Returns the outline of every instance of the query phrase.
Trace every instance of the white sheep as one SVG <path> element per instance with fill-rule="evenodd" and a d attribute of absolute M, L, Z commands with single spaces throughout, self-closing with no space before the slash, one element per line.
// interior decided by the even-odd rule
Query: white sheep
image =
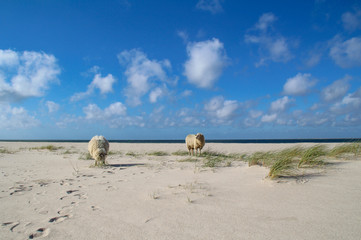
<path fill-rule="evenodd" d="M 204 135 L 200 134 L 202 133 L 197 133 L 196 135 L 192 134 L 190 134 L 185 138 L 187 149 L 188 147 L 189 154 L 193 156 L 194 154 L 194 148 L 196 151 L 196 156 L 199 148 L 199 155 L 201 155 L 201 151 L 205 144 L 205 140 Z M 191 151 L 192 149 L 192 153 Z"/>
<path fill-rule="evenodd" d="M 101 166 L 105 165 L 105 160 L 109 151 L 109 142 L 102 136 L 95 136 L 89 141 L 88 146 L 88 150 L 90 154 L 95 160 L 95 166 Z"/>

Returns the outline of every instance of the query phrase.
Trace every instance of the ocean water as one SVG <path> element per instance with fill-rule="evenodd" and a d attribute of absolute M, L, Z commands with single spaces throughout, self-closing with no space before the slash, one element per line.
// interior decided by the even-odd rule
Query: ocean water
<path fill-rule="evenodd" d="M 206 139 L 206 143 L 341 143 L 360 142 L 361 138 L 331 138 L 329 139 L 210 139 Z M 181 139 L 177 140 L 109 140 L 109 142 L 116 143 L 185 143 L 185 139 L 179 140 Z M 90 140 L 0 140 L 0 142 L 72 142 L 76 143 L 87 142 Z"/>

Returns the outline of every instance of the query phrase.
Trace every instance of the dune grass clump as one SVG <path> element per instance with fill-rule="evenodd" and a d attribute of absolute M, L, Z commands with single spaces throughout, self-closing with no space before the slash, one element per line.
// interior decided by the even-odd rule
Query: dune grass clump
<path fill-rule="evenodd" d="M 309 148 L 306 150 L 304 152 L 301 159 L 298 164 L 298 167 L 307 167 L 324 165 L 325 163 L 320 157 L 326 156 L 329 153 L 324 145 L 316 145 L 316 146 Z"/>
<path fill-rule="evenodd" d="M 89 152 L 85 153 L 82 153 L 79 158 L 79 160 L 93 160 L 93 159 Z"/>
<path fill-rule="evenodd" d="M 256 165 L 269 167 L 275 159 L 275 153 L 273 152 L 257 152 L 245 159 L 248 160 L 248 164 L 249 166 L 253 166 Z"/>
<path fill-rule="evenodd" d="M 33 150 L 43 150 L 56 151 L 60 149 L 61 149 L 65 148 L 61 146 L 58 147 L 53 145 L 48 145 L 44 146 L 31 148 Z"/>
<path fill-rule="evenodd" d="M 279 177 L 282 176 L 287 176 L 291 174 L 292 174 L 294 167 L 294 163 L 293 159 L 289 156 L 285 155 L 287 156 L 281 156 L 278 160 L 274 162 L 270 169 L 268 176 L 270 179 L 274 179 Z"/>
<path fill-rule="evenodd" d="M 0 154 L 13 154 L 14 152 L 9 150 L 5 148 L 2 148 L 1 146 L 0 150 Z"/>
<path fill-rule="evenodd" d="M 130 151 L 125 154 L 127 156 L 136 157 L 140 156 L 140 154 Z"/>
<path fill-rule="evenodd" d="M 172 153 L 172 155 L 179 156 L 185 156 L 189 155 L 189 152 L 187 151 L 183 151 L 179 150 L 177 151 Z"/>
<path fill-rule="evenodd" d="M 123 153 L 120 151 L 110 151 L 109 150 L 108 155 L 120 155 Z"/>
<path fill-rule="evenodd" d="M 200 161 L 196 158 L 193 158 L 189 157 L 184 159 L 178 160 L 178 162 L 196 162 Z"/>
<path fill-rule="evenodd" d="M 220 166 L 223 166 L 228 167 L 232 165 L 232 161 L 241 159 L 239 154 L 226 154 L 219 152 L 208 150 L 204 152 L 203 152 L 201 156 L 202 157 L 204 158 L 204 162 L 203 167 L 208 167 L 212 168 Z"/>
<path fill-rule="evenodd" d="M 345 144 L 338 146 L 334 147 L 329 153 L 330 156 L 334 157 L 338 157 L 349 154 L 353 154 L 356 157 L 361 155 L 361 144 L 360 142 L 356 142 L 354 143 L 349 144 Z"/>
<path fill-rule="evenodd" d="M 170 155 L 166 152 L 162 151 L 156 151 L 148 153 L 148 155 L 155 156 L 166 156 Z"/>

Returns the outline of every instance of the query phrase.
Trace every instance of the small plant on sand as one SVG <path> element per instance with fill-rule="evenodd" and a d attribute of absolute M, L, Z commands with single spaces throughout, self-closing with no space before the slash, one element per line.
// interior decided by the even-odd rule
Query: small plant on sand
<path fill-rule="evenodd" d="M 82 153 L 79 158 L 79 160 L 93 160 L 93 159 L 89 152 L 85 153 Z"/>
<path fill-rule="evenodd" d="M 31 148 L 33 150 L 45 150 L 54 151 L 65 148 L 61 146 L 58 147 L 53 145 L 46 145 L 48 146 L 44 146 Z"/>
<path fill-rule="evenodd" d="M 166 152 L 162 151 L 156 151 L 148 153 L 148 155 L 155 156 L 166 156 L 170 155 Z"/>
<path fill-rule="evenodd" d="M 110 151 L 109 150 L 108 155 L 120 155 L 123 153 L 120 151 Z"/>
<path fill-rule="evenodd" d="M 0 153 L 3 154 L 13 154 L 14 152 L 9 150 L 5 148 L 0 147 L 2 148 L 0 148 Z"/>
<path fill-rule="evenodd" d="M 305 151 L 303 154 L 301 159 L 298 164 L 298 167 L 303 167 L 317 166 L 325 164 L 325 162 L 319 157 L 325 156 L 327 155 L 327 151 L 325 146 L 323 145 L 317 145 L 315 146 L 310 148 L 306 150 Z"/>
<path fill-rule="evenodd" d="M 271 152 L 257 152 L 248 157 L 248 165 L 251 166 L 255 165 L 264 166 L 270 166 L 275 159 L 275 153 Z"/>
<path fill-rule="evenodd" d="M 196 162 L 200 161 L 196 158 L 193 158 L 189 157 L 184 159 L 178 160 L 178 162 Z"/>
<path fill-rule="evenodd" d="M 293 168 L 293 159 L 288 156 L 284 156 L 275 161 L 274 163 L 271 167 L 268 176 L 271 178 L 269 179 L 274 179 L 279 177 L 282 176 L 286 176 L 291 174 Z"/>
<path fill-rule="evenodd" d="M 360 142 L 357 142 L 349 144 L 345 144 L 338 146 L 335 147 L 330 151 L 329 155 L 333 157 L 338 157 L 349 154 L 354 154 L 355 157 L 359 156 L 361 153 L 361 144 Z"/>
<path fill-rule="evenodd" d="M 134 152 L 130 151 L 125 154 L 128 156 L 137 157 L 141 155 Z"/>
<path fill-rule="evenodd" d="M 179 150 L 177 151 L 172 153 L 172 155 L 181 156 L 185 156 L 189 155 L 189 152 L 187 151 L 183 151 Z"/>

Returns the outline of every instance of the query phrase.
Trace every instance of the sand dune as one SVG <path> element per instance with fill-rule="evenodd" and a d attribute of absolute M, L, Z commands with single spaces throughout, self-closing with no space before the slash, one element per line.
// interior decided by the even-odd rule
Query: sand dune
<path fill-rule="evenodd" d="M 318 169 L 315 174 L 273 181 L 266 178 L 269 169 L 258 166 L 249 167 L 243 161 L 233 161 L 228 167 L 208 168 L 202 166 L 201 162 L 180 162 L 189 157 L 169 154 L 184 149 L 186 144 L 139 144 L 113 143 L 110 147 L 113 154 L 108 157 L 109 168 L 89 168 L 93 161 L 79 159 L 87 150 L 87 143 L 50 143 L 61 149 L 51 151 L 39 148 L 49 143 L 15 143 L 1 142 L 0 146 L 4 153 L 0 153 L 0 235 L 2 239 L 163 239 L 360 239 L 361 233 L 361 161 L 353 160 L 339 160 L 328 166 Z M 214 143 L 206 145 L 206 149 L 228 153 L 252 153 L 258 151 L 278 150 L 297 145 L 312 146 L 312 143 L 302 144 L 226 144 Z M 154 151 L 166 151 L 169 155 L 164 156 L 149 155 Z M 336 144 L 327 144 L 329 148 Z"/>

